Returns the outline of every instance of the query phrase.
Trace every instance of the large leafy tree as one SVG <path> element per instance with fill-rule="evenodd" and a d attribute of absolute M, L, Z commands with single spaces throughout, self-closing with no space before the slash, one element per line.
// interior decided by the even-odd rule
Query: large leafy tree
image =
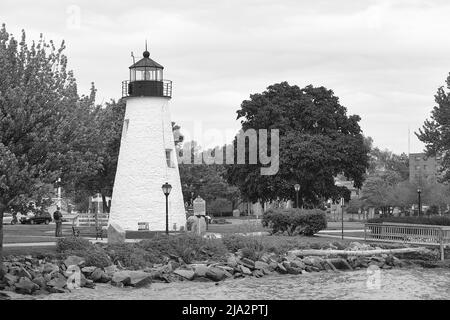
<path fill-rule="evenodd" d="M 423 126 L 416 135 L 426 146 L 426 151 L 429 156 L 443 155 L 442 163 L 441 163 L 443 172 L 442 181 L 446 182 L 450 182 L 450 91 L 450 73 L 446 80 L 446 90 L 442 85 L 437 91 L 435 98 L 436 105 L 431 112 L 431 117 L 425 121 Z"/>
<path fill-rule="evenodd" d="M 294 184 L 300 183 L 300 200 L 311 206 L 317 205 L 326 198 L 336 198 L 348 195 L 348 190 L 344 187 L 335 186 L 334 177 L 341 173 L 354 182 L 355 187 L 361 187 L 369 160 L 368 154 L 369 148 L 366 144 L 359 125 L 360 117 L 356 115 L 347 115 L 347 111 L 332 91 L 322 87 L 314 87 L 310 85 L 302 89 L 283 82 L 269 86 L 263 93 L 252 94 L 249 100 L 243 101 L 237 113 L 244 131 L 248 129 L 279 129 L 280 139 L 279 155 L 280 165 L 277 175 L 260 175 L 260 164 L 229 165 L 227 175 L 229 182 L 238 186 L 246 199 L 255 202 L 259 200 L 266 201 L 281 199 L 291 199 L 295 198 Z"/>
<path fill-rule="evenodd" d="M 67 70 L 67 57 L 62 53 L 65 47 L 64 42 L 57 48 L 52 41 L 46 42 L 42 35 L 39 40 L 28 45 L 23 31 L 19 42 L 7 32 L 5 25 L 0 28 L 0 222 L 6 210 L 23 207 L 30 201 L 38 200 L 42 203 L 51 196 L 52 184 L 65 171 L 69 170 L 67 164 L 76 162 L 83 168 L 87 155 L 83 151 L 82 146 L 90 143 L 86 128 L 79 125 L 85 110 L 89 110 L 92 105 L 92 95 L 79 97 L 75 79 L 71 71 Z M 2 257 L 3 229 L 0 223 L 0 261 Z"/>

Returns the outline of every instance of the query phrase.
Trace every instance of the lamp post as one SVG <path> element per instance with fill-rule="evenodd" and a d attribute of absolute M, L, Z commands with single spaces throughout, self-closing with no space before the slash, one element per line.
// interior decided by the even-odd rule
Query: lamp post
<path fill-rule="evenodd" d="M 172 187 L 169 183 L 166 182 L 162 187 L 163 192 L 166 198 L 166 235 L 169 235 L 169 231 L 168 216 L 168 197 L 171 191 Z"/>
<path fill-rule="evenodd" d="M 294 188 L 296 192 L 296 207 L 299 208 L 299 196 L 300 186 L 299 184 L 295 184 L 294 187 Z"/>
<path fill-rule="evenodd" d="M 421 216 L 422 207 L 421 204 L 421 189 L 419 188 L 417 189 L 418 197 L 418 204 L 419 208 L 418 215 Z"/>

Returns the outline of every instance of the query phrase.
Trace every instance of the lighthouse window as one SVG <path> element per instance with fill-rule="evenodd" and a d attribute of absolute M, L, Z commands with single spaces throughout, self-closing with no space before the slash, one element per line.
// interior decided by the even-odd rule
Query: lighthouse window
<path fill-rule="evenodd" d="M 172 149 L 166 149 L 166 162 L 168 167 L 173 168 L 175 167 L 173 162 L 172 159 Z"/>

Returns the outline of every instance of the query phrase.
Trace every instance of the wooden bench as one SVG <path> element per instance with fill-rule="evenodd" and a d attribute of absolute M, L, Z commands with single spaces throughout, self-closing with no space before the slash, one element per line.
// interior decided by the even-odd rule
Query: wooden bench
<path fill-rule="evenodd" d="M 72 228 L 72 232 L 73 236 L 78 237 L 85 235 L 83 236 L 90 236 L 94 234 L 95 234 L 97 241 L 100 237 L 102 241 L 104 237 L 104 230 L 101 226 L 95 227 L 97 226 L 89 227 L 78 227 L 73 225 Z"/>
<path fill-rule="evenodd" d="M 439 246 L 440 248 L 441 260 L 444 260 L 444 251 L 445 247 L 450 246 L 450 226 L 428 225 L 413 224 L 391 223 L 384 222 L 382 223 L 366 223 L 364 230 L 364 239 L 367 241 L 379 241 L 399 243 L 424 245 Z"/>

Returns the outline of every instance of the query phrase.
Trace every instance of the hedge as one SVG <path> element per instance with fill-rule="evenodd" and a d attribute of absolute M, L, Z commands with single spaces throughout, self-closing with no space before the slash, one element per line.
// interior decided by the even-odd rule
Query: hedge
<path fill-rule="evenodd" d="M 408 216 L 404 217 L 385 217 L 369 219 L 368 222 L 371 223 L 379 223 L 386 222 L 401 223 L 414 224 L 433 225 L 450 226 L 450 216 Z"/>
<path fill-rule="evenodd" d="M 264 227 L 272 228 L 272 233 L 284 233 L 288 235 L 300 235 L 311 236 L 327 227 L 327 220 L 325 211 L 318 209 L 307 210 L 301 209 L 271 209 L 265 213 L 264 212 L 262 223 Z"/>

